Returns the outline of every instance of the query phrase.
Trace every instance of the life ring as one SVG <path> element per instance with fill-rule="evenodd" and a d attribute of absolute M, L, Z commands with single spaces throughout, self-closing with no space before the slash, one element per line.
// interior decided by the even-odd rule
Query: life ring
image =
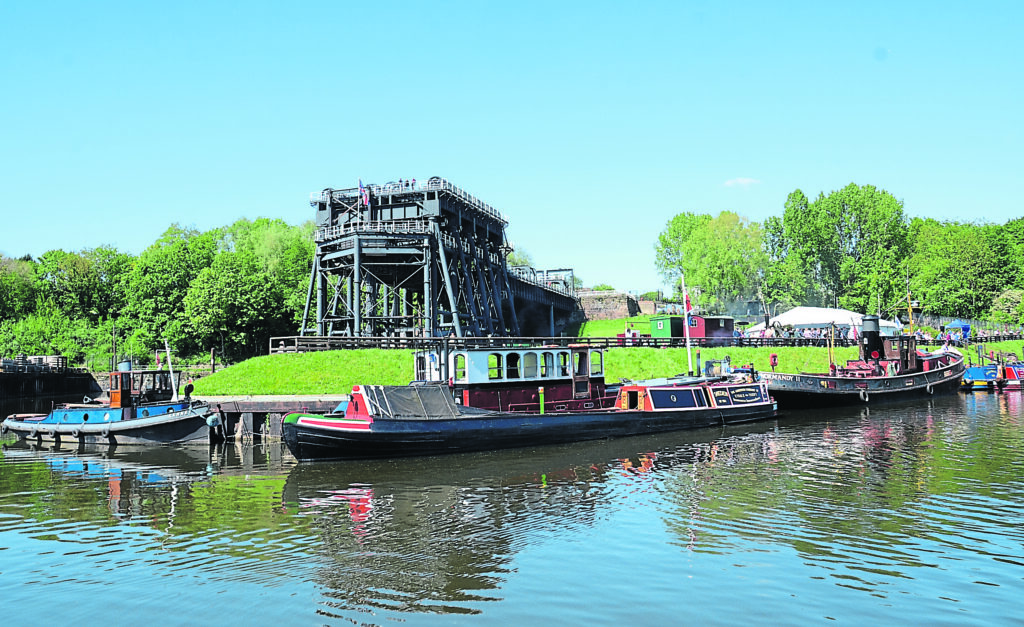
<path fill-rule="evenodd" d="M 869 394 L 867 390 L 866 389 L 863 389 L 859 390 L 859 396 L 860 400 L 864 402 L 868 402 L 869 400 Z"/>

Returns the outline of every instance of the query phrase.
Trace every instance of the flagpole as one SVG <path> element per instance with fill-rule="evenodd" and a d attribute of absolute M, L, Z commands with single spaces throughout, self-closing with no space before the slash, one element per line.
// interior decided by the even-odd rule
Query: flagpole
<path fill-rule="evenodd" d="M 689 327 L 689 310 L 687 294 L 685 284 L 685 273 L 681 271 L 681 285 L 683 296 L 684 322 L 684 331 L 688 361 L 689 375 L 693 376 L 694 372 L 691 351 L 691 347 Z"/>

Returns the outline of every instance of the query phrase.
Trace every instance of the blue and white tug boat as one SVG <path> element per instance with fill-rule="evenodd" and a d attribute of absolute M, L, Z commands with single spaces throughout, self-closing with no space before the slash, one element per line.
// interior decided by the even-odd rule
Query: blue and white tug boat
<path fill-rule="evenodd" d="M 3 435 L 11 433 L 40 445 L 45 441 L 85 444 L 203 444 L 218 442 L 222 436 L 217 414 L 206 403 L 191 398 L 192 384 L 185 385 L 185 397 L 180 398 L 173 370 L 132 370 L 130 362 L 123 362 L 117 371 L 110 373 L 108 398 L 56 405 L 48 414 L 11 414 L 0 425 Z"/>

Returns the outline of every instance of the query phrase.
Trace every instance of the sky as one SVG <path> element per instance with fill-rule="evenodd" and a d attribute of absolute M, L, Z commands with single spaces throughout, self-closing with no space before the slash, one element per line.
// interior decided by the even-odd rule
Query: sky
<path fill-rule="evenodd" d="M 1024 180 L 1024 3 L 1016 2 L 485 2 L 258 2 L 90 3 L 0 1 L 0 253 L 11 257 L 111 246 L 138 255 L 174 223 L 204 231 L 243 219 L 278 218 L 295 225 L 314 218 L 310 192 L 411 178 L 443 177 L 506 214 L 508 240 L 539 269 L 572 268 L 587 286 L 604 283 L 632 293 L 661 289 L 654 251 L 658 236 L 676 213 L 733 211 L 754 222 L 782 214 L 787 195 L 799 188 L 811 199 L 854 183 L 884 189 L 902 201 L 908 217 L 998 223 L 1024 216 L 1018 188 Z"/>

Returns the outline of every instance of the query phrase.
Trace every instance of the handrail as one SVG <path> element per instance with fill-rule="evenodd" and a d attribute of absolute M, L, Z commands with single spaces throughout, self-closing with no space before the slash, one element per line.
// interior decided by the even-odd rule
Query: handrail
<path fill-rule="evenodd" d="M 272 337 L 269 342 L 270 353 L 310 352 L 329 350 L 366 349 L 396 349 L 435 350 L 446 342 L 451 349 L 461 348 L 566 347 L 573 345 L 586 345 L 592 348 L 608 349 L 622 347 L 683 348 L 687 345 L 685 338 L 633 337 L 556 337 L 534 336 L 504 337 L 389 337 L 313 336 Z M 793 338 L 748 338 L 717 337 L 713 338 L 690 338 L 690 344 L 695 347 L 749 347 L 758 348 L 824 346 L 821 339 Z M 1024 338 L 1020 333 L 987 338 L 991 341 L 1016 341 Z M 835 345 L 844 347 L 857 346 L 857 340 L 837 340 Z M 945 343 L 939 340 L 931 342 L 918 340 L 918 346 L 940 346 Z"/>
<path fill-rule="evenodd" d="M 416 220 L 384 221 L 352 222 L 341 225 L 323 227 L 317 230 L 314 237 L 316 242 L 322 242 L 357 233 L 411 233 L 422 234 L 431 232 L 430 221 L 423 219 Z"/>
<path fill-rule="evenodd" d="M 406 180 L 401 183 L 390 183 L 382 185 L 373 184 L 363 186 L 374 195 L 384 195 L 417 191 L 445 191 L 462 200 L 467 204 L 487 215 L 507 225 L 508 221 L 506 216 L 478 198 L 453 184 L 446 179 L 432 176 L 430 179 L 414 184 Z M 337 190 L 329 189 L 310 193 L 310 204 L 314 205 L 335 200 L 339 202 L 358 200 L 361 190 L 357 187 Z"/>

